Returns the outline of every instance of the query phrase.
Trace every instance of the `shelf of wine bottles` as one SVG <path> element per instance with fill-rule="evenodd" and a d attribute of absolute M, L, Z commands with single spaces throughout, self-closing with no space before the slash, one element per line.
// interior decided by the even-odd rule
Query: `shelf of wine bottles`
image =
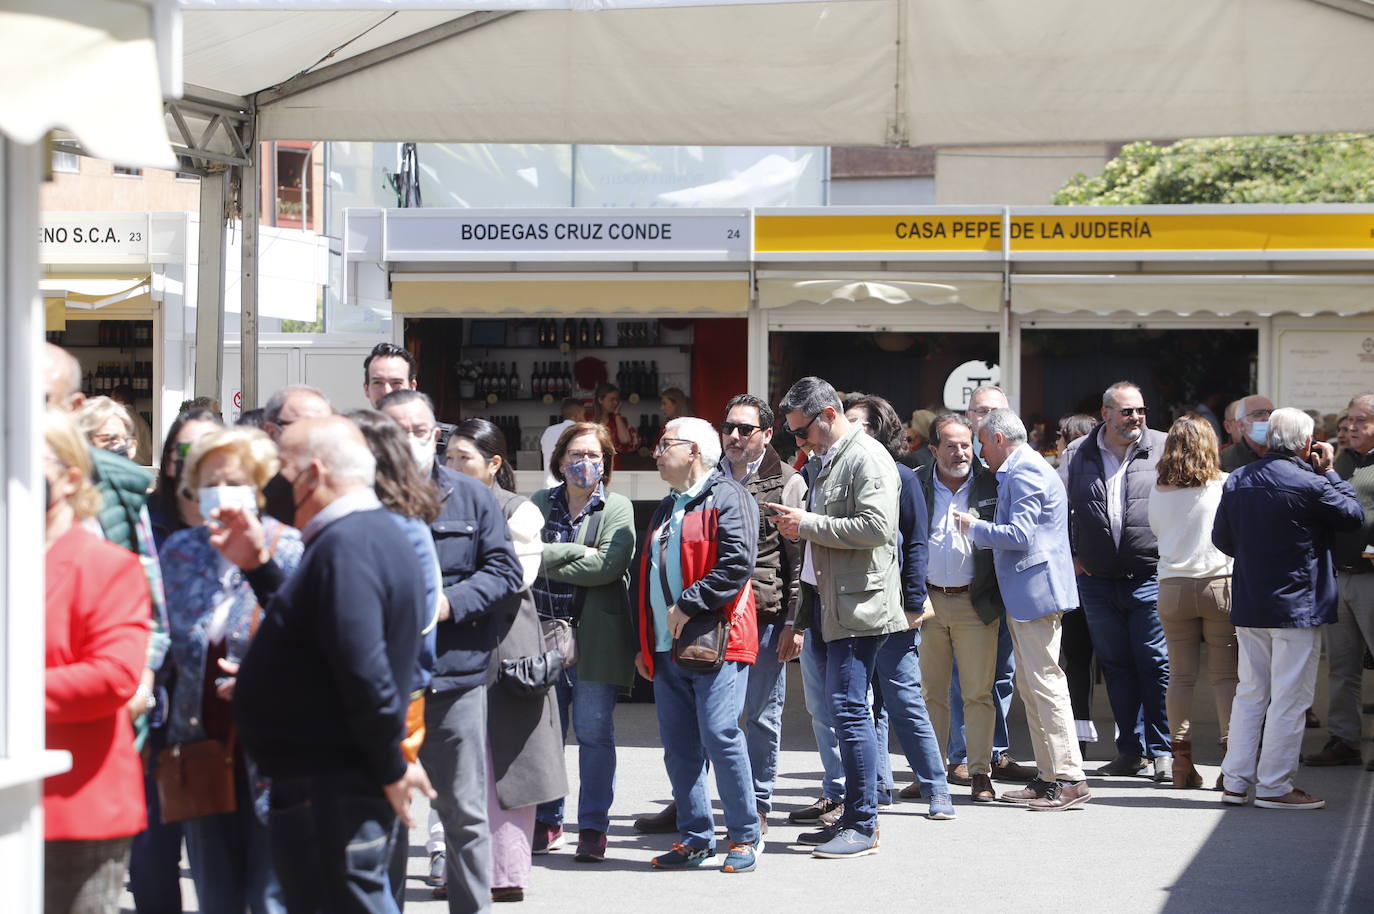
<path fill-rule="evenodd" d="M 46 338 L 48 342 L 66 348 L 87 348 L 92 347 L 125 348 L 151 347 L 153 343 L 153 321 L 103 320 L 97 322 L 93 336 L 88 329 L 89 322 L 73 322 L 67 330 L 47 331 Z"/>
<path fill-rule="evenodd" d="M 571 361 L 537 360 L 526 377 L 522 377 L 517 363 L 513 360 L 476 363 L 476 377 L 465 377 L 473 386 L 472 398 L 501 401 L 524 399 L 548 402 L 574 395 L 578 392 Z M 659 373 L 657 360 L 621 360 L 613 378 L 623 398 L 656 399 L 659 393 Z"/>

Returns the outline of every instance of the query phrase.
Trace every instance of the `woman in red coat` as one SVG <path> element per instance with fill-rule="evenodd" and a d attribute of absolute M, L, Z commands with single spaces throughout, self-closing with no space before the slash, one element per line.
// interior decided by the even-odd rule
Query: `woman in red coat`
<path fill-rule="evenodd" d="M 71 752 L 72 769 L 45 782 L 45 912 L 118 912 L 131 837 L 146 827 L 141 763 L 133 745 L 133 732 L 126 704 L 136 691 L 145 662 L 151 609 L 148 582 L 136 556 L 90 532 L 81 524 L 100 508 L 101 498 L 90 482 L 90 464 L 85 443 L 67 416 L 50 409 L 46 418 L 44 472 L 47 485 L 45 697 L 48 747 Z"/>

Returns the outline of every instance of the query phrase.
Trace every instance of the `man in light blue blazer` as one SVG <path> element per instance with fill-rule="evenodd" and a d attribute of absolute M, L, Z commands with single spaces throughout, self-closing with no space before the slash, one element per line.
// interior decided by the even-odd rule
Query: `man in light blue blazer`
<path fill-rule="evenodd" d="M 1079 605 L 1068 533 L 1067 502 L 1064 487 L 1055 470 L 1028 444 L 1025 426 L 1009 408 L 991 411 L 979 429 L 983 457 L 998 477 L 998 504 L 992 521 L 959 511 L 955 521 L 978 548 L 993 549 L 997 580 L 1008 615 L 1016 661 L 1016 680 L 1025 708 L 1039 774 L 1025 789 L 1002 794 L 1000 801 L 1025 804 L 1032 811 L 1057 811 L 1081 805 L 1090 800 L 1077 741 L 1066 677 L 1058 664 L 1062 613 Z"/>

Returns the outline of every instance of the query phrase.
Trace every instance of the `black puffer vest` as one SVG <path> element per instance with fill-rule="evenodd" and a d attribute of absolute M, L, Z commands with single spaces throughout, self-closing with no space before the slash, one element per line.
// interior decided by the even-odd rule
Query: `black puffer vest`
<path fill-rule="evenodd" d="M 783 490 L 796 471 L 782 461 L 770 444 L 766 449 L 757 472 L 743 484 L 760 507 L 760 523 L 758 537 L 758 552 L 752 579 L 758 618 L 761 625 L 782 621 L 795 599 L 796 582 L 800 573 L 799 546 L 783 539 L 773 525 L 767 521 L 763 507 L 765 502 L 781 503 Z"/>
<path fill-rule="evenodd" d="M 1091 576 L 1111 579 L 1136 578 L 1155 574 L 1158 562 L 1157 540 L 1148 523 L 1148 499 L 1157 479 L 1157 465 L 1166 437 L 1162 431 L 1143 429 L 1137 449 L 1131 456 L 1125 477 L 1126 500 L 1119 545 L 1113 541 L 1107 511 L 1103 460 L 1096 430 L 1086 435 L 1070 462 L 1068 492 L 1071 538 L 1075 557 Z"/>

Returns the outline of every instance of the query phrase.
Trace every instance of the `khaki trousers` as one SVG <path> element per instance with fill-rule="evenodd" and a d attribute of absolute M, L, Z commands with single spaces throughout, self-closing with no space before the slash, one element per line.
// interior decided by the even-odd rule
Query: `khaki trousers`
<path fill-rule="evenodd" d="M 1208 670 L 1217 711 L 1221 741 L 1227 740 L 1232 706 L 1238 680 L 1238 659 L 1236 633 L 1230 621 L 1231 576 L 1221 576 L 1203 579 L 1175 577 L 1160 578 L 1157 607 L 1168 650 L 1170 672 L 1166 696 L 1166 704 L 1172 740 L 1189 740 L 1194 690 L 1200 665 L 1201 644 L 1205 641 L 1208 649 Z"/>
<path fill-rule="evenodd" d="M 1031 621 L 1023 622 L 1008 618 L 1016 662 L 1016 684 L 1024 705 L 1039 775 L 1042 780 L 1081 781 L 1084 776 L 1066 677 L 1058 663 L 1062 613 L 1057 612 Z"/>
<path fill-rule="evenodd" d="M 957 659 L 965 722 L 970 774 L 989 774 L 993 745 L 996 708 L 992 691 L 995 678 L 999 621 L 985 624 L 978 616 L 967 593 L 950 595 L 932 589 L 928 593 L 935 615 L 923 624 L 921 634 L 920 662 L 923 694 L 943 759 L 947 758 L 951 712 L 949 700 L 953 665 Z"/>

